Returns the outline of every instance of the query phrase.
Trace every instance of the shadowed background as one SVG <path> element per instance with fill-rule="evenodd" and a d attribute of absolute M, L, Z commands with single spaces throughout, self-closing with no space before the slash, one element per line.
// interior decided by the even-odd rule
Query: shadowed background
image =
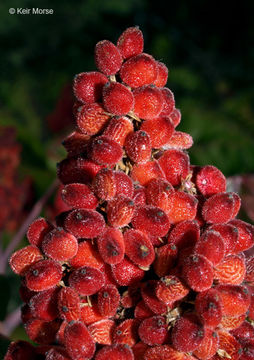
<path fill-rule="evenodd" d="M 254 30 L 252 18 L 254 10 L 254 2 L 244 1 L 228 5 L 226 1 L 221 4 L 184 0 L 179 3 L 171 1 L 127 0 L 100 0 L 66 1 L 48 0 L 38 1 L 22 0 L 2 0 L 0 4 L 0 126 L 13 127 L 7 131 L 17 131 L 8 137 L 2 128 L 0 135 L 2 148 L 11 147 L 16 149 L 15 177 L 13 185 L 9 190 L 7 200 L 0 194 L 0 203 L 5 207 L 15 189 L 20 188 L 22 204 L 16 212 L 16 223 L 8 228 L 2 228 L 2 243 L 4 248 L 20 225 L 20 221 L 42 195 L 54 179 L 56 162 L 64 158 L 65 153 L 61 146 L 61 140 L 73 127 L 71 114 L 72 100 L 71 85 L 73 76 L 77 73 L 95 69 L 93 57 L 94 46 L 99 40 L 108 39 L 115 42 L 122 31 L 128 26 L 139 25 L 144 34 L 145 44 L 145 52 L 151 53 L 155 58 L 165 63 L 169 69 L 169 78 L 167 86 L 175 93 L 176 105 L 182 111 L 182 121 L 177 130 L 189 132 L 194 137 L 194 147 L 190 149 L 191 163 L 199 165 L 212 164 L 221 169 L 227 177 L 238 175 L 233 181 L 243 182 L 241 175 L 254 173 L 254 110 L 253 106 L 254 82 L 254 48 L 253 44 Z M 11 278 L 10 295 L 5 302 L 0 319 L 5 319 L 6 315 L 15 309 L 19 303 L 17 292 L 19 280 L 7 271 L 7 275 L 1 278 L 7 290 Z M 54 15 L 10 15 L 8 11 L 9 7 L 38 8 L 53 8 Z M 20 329 L 11 334 L 11 338 L 26 337 Z M 254 194 L 254 178 L 247 185 Z M 253 197 L 250 201 L 250 207 L 254 202 Z M 3 175 L 0 179 L 0 186 L 3 181 Z M 4 179 L 10 184 L 8 176 Z"/>

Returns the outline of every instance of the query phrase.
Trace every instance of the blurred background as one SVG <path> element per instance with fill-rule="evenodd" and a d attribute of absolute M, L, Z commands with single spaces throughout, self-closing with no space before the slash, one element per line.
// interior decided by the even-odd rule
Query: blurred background
<path fill-rule="evenodd" d="M 1 247 L 0 252 L 1 287 L 0 324 L 1 341 L 0 358 L 4 352 L 9 339 L 26 338 L 24 331 L 18 324 L 20 302 L 18 293 L 19 279 L 6 267 L 6 249 L 11 250 L 15 246 L 23 246 L 26 241 L 20 228 L 37 203 L 45 216 L 51 217 L 58 211 L 59 199 L 54 197 L 52 184 L 56 176 L 56 163 L 65 157 L 65 152 L 61 145 L 62 138 L 73 128 L 72 115 L 72 78 L 77 73 L 95 69 L 93 57 L 94 46 L 99 40 L 108 39 L 114 42 L 126 27 L 139 25 L 144 34 L 146 51 L 169 67 L 168 87 L 174 92 L 177 106 L 182 111 L 182 121 L 178 129 L 192 134 L 195 143 L 190 153 L 192 163 L 199 165 L 211 164 L 220 168 L 229 179 L 229 188 L 241 192 L 243 200 L 242 218 L 250 221 L 254 220 L 254 124 L 254 48 L 253 1 L 228 2 L 205 2 L 200 0 L 175 2 L 162 0 L 85 0 L 81 1 L 53 0 L 34 1 L 30 0 L 1 0 L 0 5 L 0 216 Z M 53 9 L 54 15 L 28 15 L 8 14 L 10 8 L 30 8 L 35 7 Z"/>

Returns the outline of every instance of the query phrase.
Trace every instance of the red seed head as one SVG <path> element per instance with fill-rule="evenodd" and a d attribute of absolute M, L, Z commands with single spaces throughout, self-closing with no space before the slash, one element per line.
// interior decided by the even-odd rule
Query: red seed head
<path fill-rule="evenodd" d="M 94 244 L 89 240 L 86 241 L 81 241 L 80 243 L 79 241 L 77 254 L 71 259 L 69 261 L 70 266 L 73 268 L 77 268 L 81 267 L 86 266 L 92 267 L 100 269 L 103 265 L 103 261 Z"/>
<path fill-rule="evenodd" d="M 73 87 L 74 94 L 78 101 L 82 102 L 83 103 L 93 103 L 101 100 L 102 98 L 102 89 L 103 87 L 108 81 L 107 77 L 103 74 L 99 72 L 94 71 L 92 72 L 84 72 L 79 74 L 75 76 L 74 80 Z"/>
<path fill-rule="evenodd" d="M 65 231 L 61 228 L 56 228 L 48 233 L 44 238 L 42 245 L 42 249 L 45 255 L 55 260 L 62 261 L 66 261 L 72 258 L 76 255 L 78 248 L 78 242 L 76 238 L 71 234 Z"/>
<path fill-rule="evenodd" d="M 112 285 L 105 285 L 97 294 L 97 301 L 98 309 L 101 315 L 105 317 L 113 317 L 116 313 L 120 300 L 120 295 L 118 291 L 116 286 Z"/>
<path fill-rule="evenodd" d="M 104 276 L 102 272 L 98 269 L 86 266 L 75 270 L 71 273 L 69 279 L 69 283 L 70 287 L 77 291 L 80 295 L 84 296 L 88 296 L 94 294 L 101 289 L 105 282 Z"/>
<path fill-rule="evenodd" d="M 154 161 L 149 161 L 143 164 L 140 164 L 134 165 L 131 174 L 131 176 L 134 181 L 138 181 L 141 185 L 146 185 L 150 180 L 158 177 L 163 178 L 165 178 L 165 175 L 157 160 L 152 160 Z"/>
<path fill-rule="evenodd" d="M 40 291 L 47 290 L 53 287 L 58 284 L 62 277 L 62 268 L 60 264 L 53 260 L 41 260 L 33 264 L 29 268 L 25 275 L 26 286 L 31 290 L 36 291 Z"/>
<path fill-rule="evenodd" d="M 117 162 L 121 160 L 122 156 L 123 155 L 121 146 L 116 142 L 110 138 L 106 136 L 99 136 L 92 141 L 91 147 L 91 151 L 90 156 L 93 161 L 101 165 L 115 165 Z"/>
<path fill-rule="evenodd" d="M 215 231 L 211 230 L 206 230 L 202 235 L 197 242 L 194 249 L 195 253 L 205 256 L 207 259 L 211 261 L 214 266 L 218 265 L 223 259 L 225 254 L 225 248 L 223 240 L 220 234 Z"/>
<path fill-rule="evenodd" d="M 75 320 L 79 320 L 81 316 L 80 303 L 80 299 L 78 293 L 72 288 L 68 287 L 64 287 L 59 291 L 58 295 L 57 304 L 60 318 L 68 322 Z"/>
<path fill-rule="evenodd" d="M 221 323 L 222 317 L 222 303 L 220 299 L 218 291 L 212 288 L 211 288 L 198 294 L 195 301 L 195 309 L 198 316 L 201 322 L 207 327 L 215 328 Z"/>
<path fill-rule="evenodd" d="M 92 238 L 97 236 L 103 232 L 105 227 L 105 222 L 103 216 L 96 211 L 92 210 L 84 209 L 77 209 L 70 212 L 67 216 L 64 222 L 64 225 L 67 231 L 68 231 L 78 238 Z"/>
<path fill-rule="evenodd" d="M 141 31 L 138 26 L 134 27 L 131 27 L 126 29 L 120 36 L 117 42 L 117 46 L 121 54 L 124 59 L 127 59 L 134 56 L 139 54 L 143 52 L 144 42 L 143 35 Z"/>
<path fill-rule="evenodd" d="M 117 47 L 111 42 L 107 40 L 104 40 L 97 43 L 95 49 L 95 60 L 96 66 L 100 71 L 106 75 L 112 75 L 116 74 L 119 70 L 122 64 L 122 57 Z"/>
<path fill-rule="evenodd" d="M 115 265 L 112 265 L 112 273 L 115 280 L 120 286 L 129 286 L 138 282 L 142 279 L 144 275 L 144 271 L 134 264 L 127 258 L 124 258 L 121 262 Z"/>
<path fill-rule="evenodd" d="M 138 163 L 146 163 L 149 159 L 150 161 L 152 147 L 151 146 L 150 138 L 148 134 L 144 131 L 142 130 L 138 130 L 140 131 L 133 132 L 128 135 L 125 141 L 125 145 L 124 145 L 126 153 L 133 162 Z"/>
<path fill-rule="evenodd" d="M 95 343 L 93 339 L 86 326 L 80 321 L 75 321 L 69 323 L 66 327 L 64 333 L 64 342 L 65 348 L 71 359 L 75 360 L 79 360 L 82 358 L 91 359 L 95 351 Z"/>
<path fill-rule="evenodd" d="M 123 195 L 117 195 L 114 199 L 108 202 L 107 207 L 107 217 L 109 224 L 113 227 L 122 227 L 128 225 L 131 221 L 133 217 L 135 206 L 134 202 L 129 198 Z"/>
<path fill-rule="evenodd" d="M 109 200 L 113 198 L 115 196 L 116 192 L 116 185 L 115 176 L 114 172 L 110 169 L 106 168 L 102 169 L 97 173 L 93 182 L 93 190 L 96 195 L 99 199 L 105 200 Z"/>
<path fill-rule="evenodd" d="M 127 87 L 120 83 L 114 82 L 113 82 L 105 84 L 103 90 L 103 104 L 106 110 L 114 115 L 120 116 L 125 115 L 130 112 L 133 108 L 134 104 L 134 98 L 132 93 Z"/>
<path fill-rule="evenodd" d="M 165 343 L 168 337 L 168 334 L 167 325 L 164 317 L 160 316 L 154 316 L 143 320 L 139 327 L 138 331 L 140 339 L 149 346 L 158 345 Z"/>
<path fill-rule="evenodd" d="M 140 87 L 136 89 L 133 92 L 135 104 L 134 102 L 134 113 L 140 118 L 146 120 L 155 118 L 160 115 L 161 112 L 163 107 L 163 97 L 161 94 L 160 90 L 154 86 L 150 85 L 145 85 L 147 86 Z"/>
<path fill-rule="evenodd" d="M 134 56 L 127 60 L 122 66 L 120 72 L 120 76 L 123 82 L 130 86 L 130 87 L 135 88 L 140 87 L 144 85 L 151 84 L 156 80 L 157 76 L 157 64 L 153 57 L 147 54 L 143 53 L 136 56 Z"/>

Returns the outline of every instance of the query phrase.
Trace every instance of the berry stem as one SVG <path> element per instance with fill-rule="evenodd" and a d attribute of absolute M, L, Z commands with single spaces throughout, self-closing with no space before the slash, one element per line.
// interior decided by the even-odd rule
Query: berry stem
<path fill-rule="evenodd" d="M 47 202 L 49 198 L 53 193 L 59 183 L 60 182 L 56 179 L 55 179 L 52 184 L 51 184 L 43 195 L 35 204 L 27 217 L 16 234 L 14 236 L 3 253 L 0 257 L 0 274 L 4 274 L 5 272 L 9 257 L 12 253 L 17 247 L 23 238 L 29 226 L 34 219 L 39 216 L 40 213 Z"/>

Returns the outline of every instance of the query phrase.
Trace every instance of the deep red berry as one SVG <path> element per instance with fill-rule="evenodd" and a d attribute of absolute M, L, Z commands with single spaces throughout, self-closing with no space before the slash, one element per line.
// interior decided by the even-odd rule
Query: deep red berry
<path fill-rule="evenodd" d="M 39 249 L 34 245 L 29 245 L 13 253 L 9 261 L 10 266 L 13 272 L 20 275 L 24 275 L 29 268 L 29 266 L 43 259 L 43 255 Z"/>
<path fill-rule="evenodd" d="M 65 329 L 64 334 L 64 343 L 66 350 L 70 357 L 74 360 L 79 360 L 82 358 L 91 359 L 95 351 L 95 343 L 93 339 L 86 326 L 82 322 L 78 321 L 75 321 L 68 324 Z"/>
<path fill-rule="evenodd" d="M 98 201 L 96 197 L 88 186 L 84 184 L 76 183 L 72 183 L 74 184 L 68 184 L 62 189 L 61 194 L 63 200 L 66 204 L 72 208 L 94 209 L 98 206 Z"/>
<path fill-rule="evenodd" d="M 111 345 L 112 343 L 112 339 L 113 333 L 115 326 L 115 322 L 112 320 L 108 319 L 104 319 L 90 324 L 88 327 L 89 332 L 93 338 L 96 343 L 103 345 Z"/>
<path fill-rule="evenodd" d="M 57 303 L 59 314 L 61 319 L 66 321 L 69 322 L 75 320 L 75 321 L 80 319 L 81 315 L 79 294 L 72 288 L 68 287 L 64 287 L 59 291 L 58 296 Z"/>
<path fill-rule="evenodd" d="M 238 231 L 239 236 L 234 248 L 234 253 L 240 252 L 246 250 L 250 248 L 254 245 L 254 226 L 243 221 L 239 219 L 235 219 L 235 220 L 230 221 L 230 224 L 234 226 Z"/>
<path fill-rule="evenodd" d="M 36 291 L 40 291 L 47 290 L 53 287 L 59 283 L 62 277 L 62 269 L 61 265 L 57 262 L 53 260 L 40 260 L 29 267 L 29 268 L 25 275 L 26 286 L 31 290 Z"/>
<path fill-rule="evenodd" d="M 129 198 L 132 198 L 134 193 L 134 185 L 132 179 L 122 171 L 115 171 L 114 173 L 115 177 L 116 187 L 116 195 L 123 195 Z"/>
<path fill-rule="evenodd" d="M 97 300 L 98 310 L 102 316 L 107 317 L 113 317 L 115 314 L 119 305 L 120 299 L 120 295 L 118 291 L 116 286 L 112 285 L 105 285 L 97 294 Z"/>
<path fill-rule="evenodd" d="M 35 318 L 42 320 L 49 321 L 55 320 L 58 316 L 57 300 L 59 292 L 59 288 L 58 287 L 40 292 L 35 295 L 30 299 L 29 304 L 29 305 L 31 312 L 32 317 Z"/>
<path fill-rule="evenodd" d="M 134 181 L 138 181 L 141 185 L 146 185 L 150 180 L 158 177 L 163 178 L 165 178 L 165 174 L 160 166 L 158 161 L 154 160 L 153 161 L 149 161 L 144 164 L 140 164 L 134 165 L 131 174 L 131 176 Z"/>
<path fill-rule="evenodd" d="M 112 75 L 116 74 L 119 70 L 122 64 L 122 57 L 117 47 L 111 42 L 107 40 L 104 40 L 97 43 L 95 49 L 95 62 L 98 69 L 106 75 Z"/>
<path fill-rule="evenodd" d="M 247 288 L 243 286 L 239 285 L 230 285 L 226 284 L 224 285 L 219 285 L 214 288 L 219 292 L 219 297 L 221 301 L 222 305 L 222 309 L 223 315 L 228 316 L 239 316 L 243 314 L 248 310 L 250 303 L 250 294 Z"/>
<path fill-rule="evenodd" d="M 45 255 L 55 260 L 60 261 L 66 261 L 72 258 L 77 254 L 78 248 L 78 242 L 76 238 L 71 234 L 65 231 L 61 228 L 56 228 L 48 233 L 44 238 L 42 245 L 42 249 Z"/>
<path fill-rule="evenodd" d="M 110 225 L 114 227 L 122 227 L 128 225 L 131 221 L 133 217 L 135 206 L 134 202 L 129 198 L 123 195 L 118 195 L 112 200 L 108 202 L 106 211 L 107 213 L 107 218 Z"/>
<path fill-rule="evenodd" d="M 36 356 L 35 352 L 35 348 L 29 343 L 28 342 L 19 340 L 20 341 L 11 342 L 8 348 L 8 350 L 4 358 L 4 360 L 33 360 Z"/>
<path fill-rule="evenodd" d="M 200 228 L 196 220 L 186 220 L 180 222 L 174 226 L 174 227 L 169 234 L 168 238 L 168 242 L 170 245 L 174 245 L 180 250 L 187 247 L 192 246 L 194 246 L 197 242 L 200 236 Z"/>
<path fill-rule="evenodd" d="M 168 334 L 167 325 L 164 317 L 160 316 L 154 316 L 143 320 L 139 327 L 138 331 L 140 339 L 149 346 L 158 345 L 165 343 L 168 337 Z"/>
<path fill-rule="evenodd" d="M 107 228 L 103 235 L 102 235 L 97 238 L 97 242 L 98 250 L 103 260 L 108 264 L 112 265 L 120 263 L 123 260 L 125 251 L 125 246 L 123 236 L 121 231 L 117 229 L 113 228 Z"/>
<path fill-rule="evenodd" d="M 212 196 L 213 195 L 217 193 L 225 192 L 226 190 L 226 179 L 225 177 L 220 170 L 213 166 L 209 165 L 202 167 L 196 176 L 196 184 L 199 191 L 206 197 Z"/>
<path fill-rule="evenodd" d="M 27 234 L 27 238 L 30 244 L 40 247 L 42 241 L 47 232 L 48 232 L 53 229 L 53 227 L 48 221 L 41 217 L 33 221 L 29 227 L 26 236 Z"/>
<path fill-rule="evenodd" d="M 142 53 L 144 45 L 143 35 L 141 31 L 138 26 L 134 27 L 130 27 L 125 30 L 120 36 L 117 42 L 117 46 L 123 58 L 126 59 Z"/>
<path fill-rule="evenodd" d="M 133 125 L 129 118 L 125 117 L 113 117 L 109 122 L 106 128 L 102 134 L 112 139 L 116 142 L 121 146 L 123 146 L 126 138 L 129 133 L 133 132 Z"/>
<path fill-rule="evenodd" d="M 51 321 L 49 322 L 37 319 L 30 319 L 25 325 L 25 329 L 28 336 L 31 340 L 39 344 L 50 344 L 55 341 L 54 340 L 57 332 L 59 328 L 60 324 L 58 321 Z"/>
<path fill-rule="evenodd" d="M 103 232 L 105 227 L 105 222 L 103 216 L 96 211 L 92 210 L 84 209 L 77 209 L 70 212 L 64 221 L 64 225 L 67 231 L 68 231 L 78 238 L 92 238 L 97 236 Z"/>
<path fill-rule="evenodd" d="M 91 151 L 90 156 L 93 161 L 101 165 L 114 165 L 119 161 L 121 160 L 122 156 L 123 155 L 121 146 L 115 141 L 110 138 L 106 136 L 99 136 L 92 141 L 91 147 Z"/>
<path fill-rule="evenodd" d="M 198 359 L 203 360 L 209 359 L 214 355 L 215 355 L 217 351 L 219 348 L 219 338 L 217 334 L 217 333 L 210 329 L 206 329 L 204 337 L 202 341 L 198 347 L 193 353 Z"/>
<path fill-rule="evenodd" d="M 165 116 L 160 116 L 160 117 L 149 120 L 143 122 L 141 126 L 141 130 L 145 131 L 150 137 L 152 147 L 157 149 L 167 144 L 168 142 L 171 138 L 174 132 L 174 126 L 172 122 L 169 117 Z"/>
<path fill-rule="evenodd" d="M 158 71 L 156 62 L 152 56 L 144 53 L 142 53 L 127 60 L 122 66 L 120 72 L 120 76 L 123 82 L 130 86 L 130 87 L 135 88 L 140 87 L 144 85 L 151 84 L 156 80 Z"/>
<path fill-rule="evenodd" d="M 225 248 L 223 240 L 220 234 L 215 231 L 211 230 L 208 230 L 204 232 L 196 243 L 194 249 L 195 253 L 205 256 L 207 259 L 211 261 L 214 266 L 218 265 L 223 259 L 225 254 Z"/>
<path fill-rule="evenodd" d="M 132 351 L 130 347 L 125 344 L 116 344 L 109 346 L 105 346 L 96 353 L 95 360 L 134 360 L 134 356 Z"/>
<path fill-rule="evenodd" d="M 165 174 L 166 178 L 173 186 L 177 186 L 180 185 L 182 179 L 186 178 L 189 172 L 189 158 L 187 154 L 181 151 L 172 149 L 173 150 L 168 150 L 163 153 L 163 154 L 159 159 L 159 163 L 161 167 Z"/>
<path fill-rule="evenodd" d="M 152 147 L 151 146 L 150 138 L 148 134 L 144 131 L 142 130 L 138 130 L 140 131 L 133 132 L 128 135 L 125 141 L 125 145 L 124 145 L 126 153 L 133 162 L 138 163 L 146 163 L 149 159 L 150 161 Z"/>
<path fill-rule="evenodd" d="M 114 172 L 111 169 L 105 168 L 103 169 L 102 169 L 97 173 L 93 182 L 93 190 L 97 197 L 102 200 L 109 200 L 113 198 L 115 196 L 116 192 L 116 184 Z"/>
<path fill-rule="evenodd" d="M 138 206 L 135 211 L 135 213 L 132 220 L 132 224 L 135 229 L 142 231 L 151 235 L 161 236 L 165 236 L 169 230 L 170 226 L 169 220 L 165 212 L 159 208 L 149 205 L 145 206 Z"/>
<path fill-rule="evenodd" d="M 84 296 L 88 296 L 94 294 L 102 288 L 105 282 L 104 276 L 102 272 L 98 269 L 86 266 L 75 270 L 71 273 L 69 279 L 69 283 L 70 287 L 77 291 L 80 295 Z"/>
<path fill-rule="evenodd" d="M 166 180 L 161 178 L 156 178 L 149 181 L 146 187 L 146 200 L 149 205 L 152 205 L 160 208 L 167 213 L 171 206 L 170 196 L 174 190 L 174 189 L 170 183 Z"/>
<path fill-rule="evenodd" d="M 89 240 L 85 241 L 81 241 L 80 243 L 79 241 L 77 254 L 71 259 L 69 260 L 69 264 L 70 264 L 72 268 L 77 268 L 81 267 L 86 266 L 92 267 L 100 269 L 103 265 L 103 261 L 94 244 Z"/>
<path fill-rule="evenodd" d="M 190 220 L 194 220 L 196 216 L 197 212 L 198 201 L 197 200 L 193 195 L 180 191 L 175 191 L 177 192 L 172 192 L 169 196 L 169 206 L 167 211 L 167 215 L 171 224 L 176 224 L 183 221 Z"/>
<path fill-rule="evenodd" d="M 106 84 L 103 89 L 103 104 L 106 110 L 114 115 L 119 116 L 125 115 L 130 112 L 133 108 L 134 104 L 134 98 L 132 92 L 125 86 L 120 83 L 115 82 L 111 82 Z"/>
<path fill-rule="evenodd" d="M 75 76 L 73 86 L 74 95 L 76 96 L 77 100 L 83 103 L 93 103 L 101 100 L 102 96 L 102 89 L 103 87 L 108 81 L 107 77 L 103 74 L 102 73 L 93 71 L 94 72 L 84 72 L 79 74 Z"/>
<path fill-rule="evenodd" d="M 167 307 L 162 301 L 157 298 L 156 293 L 156 289 L 158 282 L 159 281 L 154 280 L 150 280 L 145 283 L 141 289 L 141 292 L 143 300 L 147 307 L 154 313 L 158 315 L 162 315 L 166 313 L 167 311 Z"/>
<path fill-rule="evenodd" d="M 157 276 L 162 277 L 168 275 L 170 270 L 172 269 L 176 262 L 177 256 L 177 248 L 175 245 L 167 244 L 158 248 L 157 247 L 155 261 L 153 262 L 153 266 L 154 270 L 157 275 Z"/>
<path fill-rule="evenodd" d="M 113 276 L 117 283 L 121 286 L 129 286 L 138 282 L 142 279 L 144 275 L 144 271 L 134 264 L 129 260 L 125 257 L 121 262 L 115 265 L 112 265 L 112 272 Z"/>
<path fill-rule="evenodd" d="M 155 87 L 150 85 L 145 85 L 147 86 L 140 87 L 136 89 L 133 91 L 134 99 L 134 112 L 138 117 L 142 119 L 147 120 L 155 118 L 159 116 L 162 110 L 163 106 L 163 98 L 161 94 L 160 90 Z"/>
<path fill-rule="evenodd" d="M 160 90 L 163 98 L 163 107 L 160 116 L 170 116 L 175 106 L 175 101 L 173 92 L 169 89 L 165 87 Z"/>
<path fill-rule="evenodd" d="M 195 309 L 198 316 L 201 322 L 207 327 L 216 328 L 220 323 L 222 319 L 222 303 L 220 299 L 218 291 L 212 288 L 211 288 L 198 294 L 195 301 Z"/>
<path fill-rule="evenodd" d="M 110 117 L 106 112 L 104 108 L 100 104 L 95 102 L 96 103 L 91 103 L 85 104 L 79 107 L 78 108 L 76 114 L 76 121 L 77 125 L 81 132 L 87 135 L 94 135 L 98 133 L 106 124 Z"/>
<path fill-rule="evenodd" d="M 157 67 L 158 71 L 157 76 L 153 84 L 158 87 L 164 87 L 166 85 L 168 78 L 168 69 L 166 65 L 164 63 L 157 61 Z"/>

